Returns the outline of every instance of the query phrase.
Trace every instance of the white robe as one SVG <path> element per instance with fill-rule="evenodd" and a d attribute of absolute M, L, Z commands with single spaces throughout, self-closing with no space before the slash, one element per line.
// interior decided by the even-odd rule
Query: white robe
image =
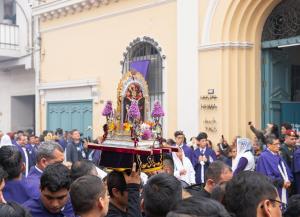
<path fill-rule="evenodd" d="M 177 157 L 176 153 L 173 152 L 172 155 L 174 163 L 174 176 L 179 179 L 184 181 L 190 185 L 196 183 L 195 178 L 195 172 L 192 164 L 189 158 L 185 157 L 183 152 L 183 161 L 182 161 Z M 186 170 L 186 174 L 184 175 L 180 175 L 180 171 L 182 170 L 184 169 Z"/>

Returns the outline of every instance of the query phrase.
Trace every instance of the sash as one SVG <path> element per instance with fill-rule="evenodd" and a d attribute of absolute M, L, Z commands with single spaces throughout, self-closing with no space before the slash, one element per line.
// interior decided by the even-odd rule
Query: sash
<path fill-rule="evenodd" d="M 284 182 L 288 182 L 289 180 L 285 165 L 284 164 L 282 160 L 280 161 L 282 168 L 281 168 L 279 163 L 278 168 L 281 175 L 284 180 Z M 287 204 L 287 189 L 283 187 L 282 189 L 281 196 L 281 201 L 286 204 Z"/>

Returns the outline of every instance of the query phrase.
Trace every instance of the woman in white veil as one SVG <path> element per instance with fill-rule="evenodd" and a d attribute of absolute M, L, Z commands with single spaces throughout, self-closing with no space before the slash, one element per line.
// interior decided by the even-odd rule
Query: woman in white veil
<path fill-rule="evenodd" d="M 12 146 L 13 145 L 9 136 L 7 135 L 3 135 L 5 136 L 2 136 L 0 144 L 0 147 L 7 146 Z"/>
<path fill-rule="evenodd" d="M 237 155 L 235 160 L 232 166 L 232 169 L 235 175 L 242 171 L 254 171 L 255 167 L 255 162 L 254 157 L 251 150 L 252 150 L 252 146 L 251 141 L 247 138 L 238 138 L 237 141 Z"/>

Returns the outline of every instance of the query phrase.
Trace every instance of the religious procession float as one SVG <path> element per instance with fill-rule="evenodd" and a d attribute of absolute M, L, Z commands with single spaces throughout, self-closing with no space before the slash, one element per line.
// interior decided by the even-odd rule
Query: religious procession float
<path fill-rule="evenodd" d="M 120 171 L 131 169 L 134 161 L 142 172 L 150 172 L 160 170 L 163 164 L 163 154 L 178 150 L 174 147 L 162 147 L 162 129 L 161 120 L 165 114 L 159 102 L 155 102 L 152 111 L 150 111 L 149 94 L 148 86 L 142 74 L 136 71 L 130 71 L 125 73 L 119 83 L 117 91 L 117 107 L 115 110 L 111 101 L 107 102 L 101 114 L 106 117 L 106 123 L 103 128 L 105 133 L 101 144 L 89 144 L 89 149 L 97 149 L 102 151 L 101 155 L 100 166 Z"/>

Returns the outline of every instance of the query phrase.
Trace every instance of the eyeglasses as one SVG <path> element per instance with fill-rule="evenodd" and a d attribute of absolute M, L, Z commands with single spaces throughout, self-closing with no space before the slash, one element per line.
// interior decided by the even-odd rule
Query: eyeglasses
<path fill-rule="evenodd" d="M 279 206 L 282 212 L 286 211 L 287 207 L 287 204 L 282 202 L 275 199 L 268 199 L 272 202 L 276 202 L 279 203 Z"/>

